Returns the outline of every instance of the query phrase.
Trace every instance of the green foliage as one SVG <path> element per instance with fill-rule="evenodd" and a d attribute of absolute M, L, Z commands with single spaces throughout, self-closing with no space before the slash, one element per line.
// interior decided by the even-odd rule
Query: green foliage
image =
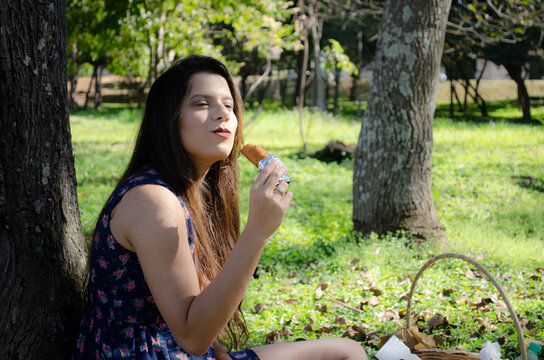
<path fill-rule="evenodd" d="M 325 71 L 336 71 L 338 68 L 342 71 L 357 75 L 358 71 L 357 67 L 344 52 L 342 45 L 338 41 L 333 39 L 329 39 L 329 45 L 324 48 L 323 50 L 325 54 Z"/>
<path fill-rule="evenodd" d="M 296 111 L 277 110 L 264 112 L 245 134 L 245 141 L 260 144 L 283 159 L 293 180 L 290 187 L 295 197 L 283 224 L 268 242 L 258 269 L 259 278 L 252 281 L 245 298 L 244 307 L 252 335 L 249 346 L 262 345 L 268 332 L 288 328 L 281 341 L 343 335 L 348 325 L 365 325 L 368 338 L 362 342 L 370 356 L 376 352 L 377 337 L 399 329 L 404 323 L 404 318 L 389 320 L 383 316 L 388 308 L 401 313 L 406 307 L 405 295 L 417 270 L 431 256 L 443 251 L 430 244 L 414 242 L 407 234 L 372 235 L 361 238 L 352 232 L 351 213 L 352 162 L 325 164 L 309 157 L 298 158 L 299 141 Z M 544 341 L 544 289 L 542 285 L 544 262 L 542 250 L 544 243 L 544 166 L 544 127 L 499 121 L 515 110 L 495 108 L 487 122 L 459 121 L 437 118 L 434 125 L 433 196 L 451 242 L 449 251 L 462 253 L 478 259 L 501 283 L 525 325 L 524 336 Z M 449 348 L 456 346 L 477 352 L 485 341 L 505 336 L 510 341 L 502 347 L 504 357 L 512 358 L 519 353 L 514 330 L 507 312 L 500 309 L 498 295 L 492 286 L 482 278 L 471 279 L 466 275 L 471 266 L 457 260 L 443 260 L 425 272 L 419 283 L 413 310 L 420 314 L 440 312 L 457 326 L 446 340 Z M 140 115 L 139 111 L 111 108 L 106 110 L 73 113 L 71 120 L 78 184 L 78 195 L 85 235 L 89 236 L 99 211 L 127 162 Z M 348 143 L 356 143 L 361 122 L 351 117 L 308 113 L 304 116 L 310 150 L 321 148 L 332 138 Z M 249 188 L 256 175 L 255 167 L 240 157 L 241 183 L 240 187 L 241 217 L 245 222 Z M 489 312 L 472 305 L 492 296 Z M 486 320 L 490 324 L 479 334 L 480 322 Z M 355 311 L 339 304 L 338 300 L 361 311 Z M 375 296 L 379 303 L 367 302 Z M 542 106 L 535 111 L 544 113 Z"/>
<path fill-rule="evenodd" d="M 138 77 L 154 79 L 176 59 L 195 53 L 213 56 L 227 61 L 221 45 L 213 42 L 216 37 L 228 37 L 246 52 L 256 50 L 260 57 L 272 56 L 276 60 L 284 49 L 292 49 L 297 39 L 293 26 L 287 23 L 290 2 L 254 0 L 241 3 L 233 1 L 195 0 L 136 0 L 112 2 L 101 0 L 92 0 L 78 1 L 73 0 L 68 3 L 69 58 L 74 58 L 77 51 L 77 65 L 87 62 L 102 59 L 112 73 L 123 76 Z M 78 73 L 76 64 L 73 60 L 69 65 L 72 73 Z"/>

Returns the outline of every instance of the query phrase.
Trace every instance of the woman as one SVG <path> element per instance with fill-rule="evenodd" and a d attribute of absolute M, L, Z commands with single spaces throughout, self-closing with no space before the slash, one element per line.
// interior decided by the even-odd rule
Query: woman
<path fill-rule="evenodd" d="M 367 359 L 359 343 L 345 339 L 327 339 L 264 346 L 227 354 L 216 340 L 220 339 L 238 348 L 247 337 L 247 332 L 239 306 L 258 262 L 267 240 L 281 223 L 293 195 L 287 190 L 288 184 L 278 180 L 288 169 L 274 160 L 260 172 L 251 188 L 248 220 L 244 231 L 240 234 L 237 190 L 238 174 L 236 158 L 242 142 L 241 125 L 242 102 L 228 70 L 222 63 L 210 57 L 190 56 L 178 62 L 159 77 L 150 89 L 142 122 L 131 161 L 99 217 L 92 244 L 90 283 L 90 307 L 83 318 L 73 358 L 186 359 L 311 359 Z"/>

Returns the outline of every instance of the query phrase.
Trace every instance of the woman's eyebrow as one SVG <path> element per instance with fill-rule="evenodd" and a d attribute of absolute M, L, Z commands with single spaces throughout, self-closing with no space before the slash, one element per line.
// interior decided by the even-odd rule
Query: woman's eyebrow
<path fill-rule="evenodd" d="M 190 99 L 192 99 L 198 97 L 202 97 L 208 99 L 208 98 L 212 98 L 215 96 L 203 94 L 193 94 Z M 234 100 L 232 96 L 228 95 L 227 95 L 223 97 L 223 100 L 228 100 L 232 101 Z"/>

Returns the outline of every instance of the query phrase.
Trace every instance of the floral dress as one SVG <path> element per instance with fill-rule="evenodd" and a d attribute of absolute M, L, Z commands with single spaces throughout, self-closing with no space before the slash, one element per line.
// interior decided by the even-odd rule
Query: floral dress
<path fill-rule="evenodd" d="M 138 185 L 153 184 L 164 186 L 171 190 L 161 179 L 159 174 L 154 168 L 146 167 L 141 172 L 130 177 L 114 192 L 102 211 L 96 226 L 92 244 L 92 253 L 90 263 L 90 280 L 89 284 L 90 304 L 81 321 L 76 346 L 71 359 L 200 359 L 211 360 L 215 359 L 215 351 L 210 347 L 204 356 L 198 357 L 186 353 L 180 346 L 168 328 L 164 320 L 160 314 L 145 280 L 137 255 L 120 245 L 113 237 L 110 227 L 111 212 L 128 190 Z M 192 223 L 187 209 L 178 195 L 186 219 L 189 247 L 194 255 L 194 237 Z M 234 359 L 254 360 L 259 358 L 251 349 L 228 354 Z"/>

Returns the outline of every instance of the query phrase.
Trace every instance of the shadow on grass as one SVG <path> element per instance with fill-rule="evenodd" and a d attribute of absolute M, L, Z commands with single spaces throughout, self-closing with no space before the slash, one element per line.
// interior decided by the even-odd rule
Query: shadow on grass
<path fill-rule="evenodd" d="M 544 179 L 540 178 L 534 178 L 530 176 L 514 176 L 513 179 L 517 180 L 517 185 L 518 185 L 523 188 L 539 192 L 544 193 Z"/>
<path fill-rule="evenodd" d="M 90 107 L 86 110 L 82 108 L 70 110 L 70 116 L 84 116 L 88 119 L 98 119 L 115 120 L 123 122 L 129 122 L 131 123 L 140 120 L 142 115 L 142 109 L 138 109 L 137 107 L 130 107 L 126 104 L 108 103 L 104 103 L 97 109 Z"/>
<path fill-rule="evenodd" d="M 503 121 L 509 123 L 518 124 L 541 125 L 544 118 L 542 111 L 543 106 L 532 106 L 531 111 L 533 118 L 532 122 L 528 122 L 523 119 L 520 111 L 515 100 L 505 100 L 499 101 L 487 102 L 487 108 L 488 114 L 493 114 L 484 117 L 476 104 L 472 103 L 468 103 L 468 108 L 466 113 L 459 111 L 457 104 L 454 104 L 454 121 L 460 121 L 480 123 L 488 123 L 491 121 Z M 450 103 L 441 103 L 437 105 L 434 117 L 450 118 Z M 513 117 L 511 112 L 515 112 L 517 116 Z"/>

